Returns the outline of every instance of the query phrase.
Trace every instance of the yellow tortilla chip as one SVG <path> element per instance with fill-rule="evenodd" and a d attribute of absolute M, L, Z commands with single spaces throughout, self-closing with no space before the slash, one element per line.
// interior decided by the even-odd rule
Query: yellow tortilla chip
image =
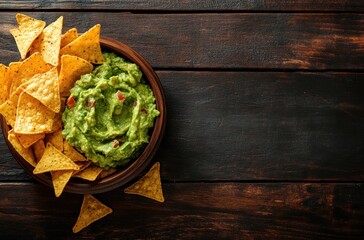
<path fill-rule="evenodd" d="M 46 24 L 44 21 L 38 20 L 30 17 L 23 14 L 18 14 L 17 13 L 16 18 L 18 24 L 18 28 L 16 29 L 11 29 L 10 32 L 13 36 L 15 40 L 20 53 L 22 59 L 25 59 L 28 51 L 30 47 L 34 41 L 42 32 Z"/>
<path fill-rule="evenodd" d="M 160 202 L 164 202 L 164 198 L 161 184 L 160 173 L 160 165 L 157 161 L 149 171 L 148 173 L 135 183 L 124 190 L 124 192 L 130 194 L 134 194 L 146 197 Z"/>
<path fill-rule="evenodd" d="M 84 195 L 83 201 L 79 215 L 77 221 L 74 226 L 73 228 L 73 232 L 76 233 L 80 231 L 84 228 L 88 226 L 92 223 L 102 218 L 111 213 L 112 213 L 112 209 L 103 204 L 94 197 L 91 195 Z"/>
<path fill-rule="evenodd" d="M 76 161 L 75 163 L 81 168 L 77 171 L 73 171 L 72 177 L 73 176 L 77 174 L 87 168 L 92 162 L 90 161 Z"/>
<path fill-rule="evenodd" d="M 67 142 L 68 141 L 64 140 L 64 148 L 63 153 L 68 157 L 74 161 L 87 161 L 87 159 Z"/>
<path fill-rule="evenodd" d="M 60 129 L 60 127 L 61 129 L 63 125 L 62 120 L 62 113 L 60 112 L 61 113 L 56 113 L 54 116 L 52 128 L 50 132 L 51 132 L 51 133 L 56 131 Z"/>
<path fill-rule="evenodd" d="M 8 83 L 11 79 L 8 76 L 8 67 L 2 64 L 0 64 L 0 100 L 0 105 L 4 103 L 8 98 Z"/>
<path fill-rule="evenodd" d="M 9 141 L 17 152 L 19 153 L 19 155 L 23 157 L 25 161 L 29 163 L 31 166 L 35 167 L 36 165 L 36 161 L 34 157 L 33 153 L 30 148 L 24 148 L 20 143 L 13 130 L 10 130 L 8 133 L 8 139 Z"/>
<path fill-rule="evenodd" d="M 74 170 L 62 170 L 58 171 L 51 171 L 52 181 L 55 194 L 56 197 L 59 197 L 62 193 L 66 185 L 69 181 L 71 178 L 73 171 Z"/>
<path fill-rule="evenodd" d="M 97 24 L 82 35 L 61 49 L 60 55 L 74 55 L 84 59 L 92 63 L 96 64 L 100 64 L 104 62 L 99 41 L 100 35 L 100 28 L 101 28 L 100 24 Z"/>
<path fill-rule="evenodd" d="M 75 56 L 67 55 L 63 55 L 61 58 L 61 67 L 60 71 L 59 80 L 60 90 L 61 96 L 69 96 L 70 94 L 70 90 L 74 85 L 75 81 L 79 80 L 82 74 L 90 73 L 93 69 L 93 65 L 89 62 L 79 57 Z"/>
<path fill-rule="evenodd" d="M 103 170 L 103 169 L 93 164 L 91 165 L 82 171 L 81 171 L 74 175 L 74 177 L 77 177 L 86 180 L 91 181 L 95 181 L 99 175 Z"/>
<path fill-rule="evenodd" d="M 13 127 L 14 127 L 16 119 L 17 110 L 17 106 L 19 97 L 22 92 L 22 89 L 17 89 L 10 97 L 8 100 L 1 105 L 0 106 L 0 112 L 6 120 L 7 124 Z"/>
<path fill-rule="evenodd" d="M 109 168 L 108 170 L 104 170 L 100 173 L 98 177 L 100 178 L 104 178 L 116 172 L 118 170 L 115 168 Z"/>
<path fill-rule="evenodd" d="M 29 147 L 39 140 L 44 138 L 45 136 L 45 134 L 44 133 L 34 134 L 18 134 L 16 133 L 17 138 L 24 148 L 28 148 Z"/>
<path fill-rule="evenodd" d="M 10 89 L 9 94 L 13 92 L 22 84 L 26 82 L 36 74 L 44 73 L 50 70 L 51 69 L 51 65 L 46 63 L 43 59 L 40 53 L 34 53 L 28 58 L 27 59 L 20 63 L 11 63 L 9 66 L 9 76 L 12 80 L 11 88 Z"/>
<path fill-rule="evenodd" d="M 70 29 L 62 36 L 61 41 L 61 48 L 62 48 L 67 45 L 73 41 L 78 38 L 78 32 L 76 28 L 71 28 L 73 29 Z"/>
<path fill-rule="evenodd" d="M 45 144 L 43 139 L 42 139 L 38 141 L 32 145 L 34 154 L 37 161 L 38 162 L 39 162 L 43 155 L 45 150 Z"/>
<path fill-rule="evenodd" d="M 28 82 L 23 85 L 24 91 L 41 102 L 45 106 L 51 110 L 56 113 L 60 112 L 61 104 L 59 89 L 58 78 L 58 72 L 56 66 L 49 71 L 41 74 L 37 74 L 32 77 Z"/>
<path fill-rule="evenodd" d="M 28 94 L 24 92 L 22 92 L 19 98 L 17 109 L 15 125 L 14 126 L 14 130 L 16 133 L 29 134 L 43 133 L 52 129 L 54 114 L 54 112 L 50 110 L 46 107 L 39 101 Z"/>
<path fill-rule="evenodd" d="M 62 170 L 79 170 L 79 166 L 57 149 L 51 144 L 47 143 L 44 153 L 42 157 L 38 163 L 33 171 L 33 174 L 38 174 L 42 173 L 47 172 Z"/>
<path fill-rule="evenodd" d="M 60 16 L 56 21 L 45 27 L 43 31 L 32 44 L 30 51 L 31 54 L 35 52 L 40 52 L 44 60 L 48 63 L 54 66 L 58 66 L 60 48 L 61 44 L 62 29 L 63 25 L 63 16 Z"/>
<path fill-rule="evenodd" d="M 46 140 L 47 144 L 48 142 L 50 143 L 60 151 L 62 152 L 63 150 L 63 142 L 62 129 L 60 129 L 55 132 L 48 134 L 47 133 Z"/>

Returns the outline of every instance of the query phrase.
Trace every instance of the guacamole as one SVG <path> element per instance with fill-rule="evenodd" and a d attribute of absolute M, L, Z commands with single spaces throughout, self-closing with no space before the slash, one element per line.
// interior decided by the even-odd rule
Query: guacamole
<path fill-rule="evenodd" d="M 110 167 L 124 166 L 137 157 L 149 140 L 148 130 L 154 125 L 154 119 L 159 115 L 159 111 L 156 109 L 155 98 L 151 89 L 145 82 L 141 72 L 136 64 L 128 62 L 122 58 L 113 53 L 104 53 L 104 63 L 96 68 L 89 74 L 85 74 L 75 84 L 67 101 L 67 106 L 62 116 L 62 120 L 64 124 L 63 137 L 72 145 L 97 165 L 106 169 Z"/>

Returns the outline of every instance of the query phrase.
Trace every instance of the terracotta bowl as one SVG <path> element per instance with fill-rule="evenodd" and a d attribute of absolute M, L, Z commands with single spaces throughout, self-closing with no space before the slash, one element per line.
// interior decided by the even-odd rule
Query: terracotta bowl
<path fill-rule="evenodd" d="M 136 160 L 130 162 L 125 168 L 119 169 L 113 174 L 101 179 L 91 182 L 86 181 L 76 178 L 72 178 L 63 191 L 67 192 L 81 194 L 92 194 L 106 192 L 122 186 L 135 179 L 141 176 L 148 170 L 148 166 L 152 164 L 152 160 L 162 140 L 164 134 L 166 122 L 166 111 L 165 98 L 162 86 L 158 77 L 148 62 L 140 55 L 128 46 L 113 39 L 104 37 L 101 37 L 100 42 L 103 51 L 113 52 L 126 59 L 137 64 L 149 83 L 155 96 L 157 109 L 160 111 L 160 115 L 156 118 L 154 126 L 150 131 L 150 140 L 146 147 Z M 35 175 L 32 173 L 34 168 L 21 157 L 12 146 L 7 139 L 10 128 L 6 123 L 5 119 L 1 116 L 0 120 L 4 138 L 13 156 L 24 170 L 31 176 L 38 181 L 52 188 L 53 188 L 51 177 L 49 173 Z"/>

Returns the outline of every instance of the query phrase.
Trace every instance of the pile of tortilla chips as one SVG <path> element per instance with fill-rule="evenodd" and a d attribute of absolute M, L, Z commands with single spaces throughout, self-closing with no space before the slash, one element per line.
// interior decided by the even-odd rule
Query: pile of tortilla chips
<path fill-rule="evenodd" d="M 103 64 L 103 58 L 99 41 L 100 35 L 100 24 L 96 25 L 80 36 L 74 27 L 63 34 L 63 16 L 59 17 L 56 21 L 46 26 L 46 22 L 21 14 L 15 16 L 19 27 L 10 31 L 15 40 L 21 56 L 21 61 L 11 63 L 7 66 L 0 64 L 0 112 L 12 128 L 8 133 L 8 139 L 14 148 L 34 169 L 33 174 L 40 174 L 47 173 L 51 176 L 56 197 L 60 196 L 70 179 L 75 177 L 90 181 L 105 177 L 115 172 L 116 169 L 105 170 L 98 167 L 88 160 L 68 143 L 62 136 L 62 121 L 61 117 L 66 105 L 66 98 L 70 95 L 70 90 L 81 75 L 89 73 L 93 70 L 95 64 Z M 160 177 L 159 162 L 151 168 L 150 172 L 137 182 L 125 190 L 125 193 L 141 195 L 164 203 Z M 112 210 L 98 201 L 92 195 L 85 195 L 80 215 L 72 231 L 78 232 L 88 225 L 112 212 Z"/>

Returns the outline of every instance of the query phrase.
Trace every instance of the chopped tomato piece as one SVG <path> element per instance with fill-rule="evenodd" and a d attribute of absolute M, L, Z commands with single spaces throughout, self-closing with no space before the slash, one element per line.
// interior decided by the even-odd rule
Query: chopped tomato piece
<path fill-rule="evenodd" d="M 114 141 L 113 139 L 113 144 L 114 148 L 118 147 L 119 145 L 119 141 L 115 139 Z"/>
<path fill-rule="evenodd" d="M 69 108 L 75 107 L 74 106 L 76 102 L 75 101 L 75 100 L 74 96 L 70 96 L 67 101 L 66 103 Z"/>
<path fill-rule="evenodd" d="M 125 100 L 125 99 L 124 95 L 120 92 L 118 91 L 116 94 L 117 97 L 120 102 L 124 102 Z"/>

